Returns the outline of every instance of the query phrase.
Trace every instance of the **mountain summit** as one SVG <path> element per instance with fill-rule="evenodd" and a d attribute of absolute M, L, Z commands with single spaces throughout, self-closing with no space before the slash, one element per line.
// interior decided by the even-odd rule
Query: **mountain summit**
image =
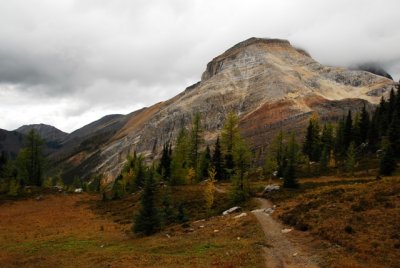
<path fill-rule="evenodd" d="M 233 112 L 239 115 L 242 132 L 251 145 L 254 152 L 261 151 L 267 146 L 274 133 L 283 128 L 296 130 L 305 125 L 312 112 L 317 112 L 323 120 L 333 120 L 346 113 L 348 109 L 356 109 L 365 104 L 374 104 L 396 84 L 392 80 L 364 71 L 350 70 L 343 68 L 324 66 L 315 61 L 308 53 L 291 45 L 288 40 L 251 38 L 234 46 L 212 60 L 202 75 L 201 81 L 187 88 L 183 92 L 171 99 L 140 110 L 118 119 L 119 125 L 106 135 L 98 127 L 91 137 L 97 137 L 95 133 L 103 133 L 101 141 L 93 147 L 66 151 L 61 150 L 57 155 L 57 159 L 65 159 L 69 164 L 68 176 L 84 170 L 83 176 L 98 172 L 109 174 L 110 178 L 118 173 L 127 155 L 136 151 L 152 158 L 157 156 L 165 142 L 174 141 L 180 129 L 189 126 L 195 113 L 200 112 L 207 142 L 213 141 L 221 128 L 228 113 Z"/>

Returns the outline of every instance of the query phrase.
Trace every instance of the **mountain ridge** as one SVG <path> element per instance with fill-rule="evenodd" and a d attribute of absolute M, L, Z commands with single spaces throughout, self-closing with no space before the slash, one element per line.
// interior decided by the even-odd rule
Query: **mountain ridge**
<path fill-rule="evenodd" d="M 213 142 L 222 126 L 228 112 L 235 112 L 240 118 L 240 124 L 243 136 L 247 139 L 254 152 L 261 154 L 274 134 L 280 129 L 299 131 L 306 123 L 312 112 L 319 112 L 321 117 L 331 121 L 350 110 L 370 103 L 374 104 L 396 84 L 391 80 L 368 72 L 321 65 L 305 52 L 292 46 L 289 41 L 277 39 L 250 38 L 232 47 L 210 61 L 207 65 L 200 82 L 188 87 L 179 94 L 170 99 L 121 117 L 118 124 L 98 142 L 89 147 L 81 146 L 84 141 L 79 140 L 75 149 L 67 151 L 63 149 L 56 154 L 68 163 L 67 177 L 76 175 L 87 177 L 94 173 L 103 173 L 111 179 L 118 174 L 128 154 L 135 152 L 144 154 L 150 160 L 158 156 L 164 143 L 173 142 L 181 128 L 190 126 L 193 115 L 198 112 L 202 114 L 205 140 L 208 145 Z M 100 127 L 97 131 L 103 131 Z"/>

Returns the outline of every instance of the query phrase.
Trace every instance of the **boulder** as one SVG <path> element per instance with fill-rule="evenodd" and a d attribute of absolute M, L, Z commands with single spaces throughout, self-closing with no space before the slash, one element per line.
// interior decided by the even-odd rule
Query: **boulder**
<path fill-rule="evenodd" d="M 222 215 L 227 215 L 232 213 L 241 211 L 241 207 L 237 206 L 236 206 L 234 207 L 233 207 L 223 212 Z"/>

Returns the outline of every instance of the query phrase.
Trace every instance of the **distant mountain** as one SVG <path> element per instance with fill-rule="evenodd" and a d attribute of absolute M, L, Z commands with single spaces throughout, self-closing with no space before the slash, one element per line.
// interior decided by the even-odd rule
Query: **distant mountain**
<path fill-rule="evenodd" d="M 15 131 L 25 135 L 29 133 L 30 130 L 34 129 L 36 132 L 40 137 L 48 142 L 60 142 L 69 135 L 53 126 L 44 124 L 32 124 L 30 125 L 26 125 L 22 126 L 15 130 Z"/>
<path fill-rule="evenodd" d="M 370 106 L 377 103 L 382 95 L 385 95 L 397 84 L 390 79 L 364 71 L 325 66 L 318 63 L 302 50 L 295 48 L 287 40 L 251 38 L 234 46 L 208 63 L 200 81 L 168 101 L 158 103 L 125 116 L 119 115 L 104 118 L 70 134 L 64 141 L 62 148 L 52 155 L 56 159 L 66 168 L 66 177 L 70 178 L 76 175 L 86 177 L 94 173 L 104 173 L 111 179 L 120 171 L 127 155 L 134 152 L 142 153 L 150 159 L 158 156 L 164 143 L 175 140 L 178 132 L 183 127 L 190 127 L 193 115 L 197 112 L 201 113 L 204 129 L 204 135 L 207 143 L 212 143 L 216 138 L 228 113 L 233 112 L 239 115 L 241 131 L 255 153 L 261 156 L 274 135 L 281 129 L 297 131 L 300 136 L 312 112 L 317 112 L 323 121 L 333 121 L 344 115 L 349 109 L 356 110 L 366 104 Z"/>
<path fill-rule="evenodd" d="M 0 129 L 0 154 L 3 153 L 9 158 L 15 158 L 17 155 L 20 149 L 22 148 L 24 139 L 24 135 L 18 132 L 14 131 L 9 131 L 2 129 Z"/>
<path fill-rule="evenodd" d="M 385 77 L 389 79 L 393 80 L 392 76 L 385 70 L 380 66 L 378 64 L 372 63 L 364 63 L 366 64 L 362 64 L 356 67 L 355 69 L 366 71 L 371 73 Z"/>

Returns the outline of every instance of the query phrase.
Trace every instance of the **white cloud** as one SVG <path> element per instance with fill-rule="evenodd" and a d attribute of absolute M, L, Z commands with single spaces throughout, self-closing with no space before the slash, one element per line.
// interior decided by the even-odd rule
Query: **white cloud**
<path fill-rule="evenodd" d="M 238 1 L 207 0 L 138 1 L 120 0 L 115 1 L 97 0 L 32 0 L 28 2 L 22 0 L 0 1 L 0 128 L 13 129 L 23 124 L 38 122 L 49 123 L 69 132 L 108 113 L 127 113 L 144 105 L 149 105 L 171 97 L 199 79 L 208 61 L 236 43 L 253 36 L 289 39 L 293 44 L 298 45 L 310 52 L 314 58 L 326 64 L 339 65 L 352 65 L 359 62 L 378 62 L 398 80 L 400 72 L 400 30 L 399 1 L 389 0 L 384 2 L 353 0 L 320 1 L 314 0 L 295 1 L 261 0 Z"/>

